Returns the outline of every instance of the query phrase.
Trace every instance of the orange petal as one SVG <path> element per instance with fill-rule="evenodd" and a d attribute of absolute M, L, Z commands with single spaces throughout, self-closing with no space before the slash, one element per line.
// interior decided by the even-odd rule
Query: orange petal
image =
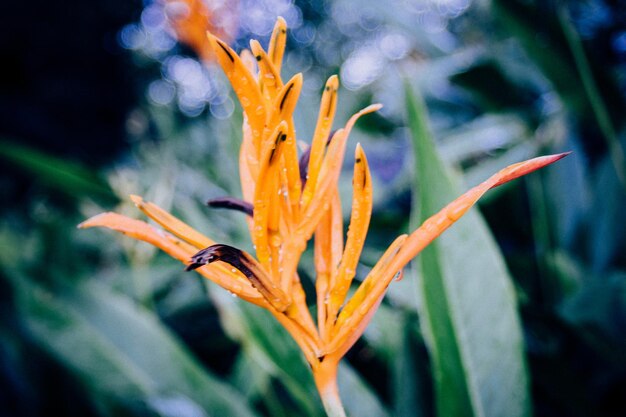
<path fill-rule="evenodd" d="M 360 293 L 361 287 L 353 298 L 356 302 L 349 301 L 337 320 L 337 333 L 334 339 L 334 347 L 342 342 L 348 328 L 355 328 L 364 329 L 369 316 L 368 311 L 373 308 L 382 297 L 386 289 L 395 275 L 425 247 L 470 209 L 485 192 L 492 188 L 534 171 L 565 157 L 568 153 L 553 155 L 543 156 L 509 166 L 500 171 L 482 183 L 466 192 L 427 220 L 408 237 L 398 252 L 383 270 L 378 271 L 376 282 L 370 284 Z M 359 310 L 353 318 L 357 305 Z M 362 286 L 366 285 L 367 279 Z"/>
<path fill-rule="evenodd" d="M 318 225 L 315 234 L 315 261 L 316 271 L 333 275 L 336 271 L 341 259 L 343 248 L 343 222 L 341 208 L 341 203 L 338 192 L 335 191 L 332 201 Z"/>
<path fill-rule="evenodd" d="M 302 200 L 302 207 L 306 208 L 313 196 L 315 189 L 325 150 L 336 110 L 337 96 L 337 92 L 339 85 L 338 77 L 335 74 L 328 79 L 322 96 L 318 118 L 311 145 L 307 175 L 307 181 L 303 191 Z"/>
<path fill-rule="evenodd" d="M 366 238 L 370 220 L 372 207 L 372 183 L 366 156 L 359 143 L 355 152 L 355 160 L 353 182 L 353 192 L 352 211 L 346 244 L 336 280 L 331 290 L 329 304 L 329 317 L 334 318 L 344 301 L 354 277 L 359 258 Z"/>
<path fill-rule="evenodd" d="M 311 236 L 324 212 L 322 208 L 324 204 L 330 201 L 334 189 L 337 185 L 337 181 L 341 170 L 348 134 L 360 116 L 376 111 L 382 107 L 380 104 L 374 104 L 363 109 L 350 118 L 344 129 L 339 129 L 335 134 L 332 139 L 324 159 L 320 175 L 314 196 L 310 204 L 306 209 L 302 221 L 298 226 L 297 234 L 308 240 Z"/>
<path fill-rule="evenodd" d="M 240 148 L 239 161 L 240 177 L 242 189 L 242 194 L 245 201 L 252 201 L 254 197 L 255 182 L 258 175 L 259 164 L 255 149 L 253 144 L 249 126 L 244 122 L 243 131 L 244 129 L 244 137 Z M 250 133 L 247 136 L 246 132 Z"/>
<path fill-rule="evenodd" d="M 337 348 L 329 354 L 329 358 L 336 357 L 340 359 L 345 355 L 361 336 L 365 330 L 371 319 L 377 310 L 384 297 L 384 293 L 374 302 L 373 306 L 369 307 L 366 313 L 359 317 L 360 319 L 350 326 L 348 331 L 344 334 L 345 339 L 341 341 Z M 345 327 L 349 325 L 344 322 Z"/>
<path fill-rule="evenodd" d="M 334 285 L 330 278 L 336 274 L 337 267 L 340 262 L 343 249 L 343 222 L 341 210 L 341 204 L 337 190 L 329 208 L 324 215 L 318 225 L 315 233 L 314 248 L 314 254 L 316 274 L 316 281 L 315 279 L 318 323 L 321 337 L 325 340 L 327 332 L 326 322 L 330 288 Z"/>
<path fill-rule="evenodd" d="M 391 267 L 398 271 L 412 259 L 427 245 L 455 222 L 473 206 L 484 193 L 490 189 L 532 172 L 557 161 L 568 155 L 569 153 L 543 156 L 508 166 L 477 186 L 472 188 L 425 221 L 418 229 L 411 234 L 396 257 Z"/>
<path fill-rule="evenodd" d="M 284 146 L 284 160 L 283 160 L 287 181 L 287 192 L 291 207 L 292 216 L 298 217 L 301 188 L 301 184 L 299 166 L 295 136 L 295 130 L 293 124 L 292 115 L 298 100 L 302 86 L 302 74 L 299 73 L 290 79 L 283 87 L 278 94 L 273 105 L 268 128 L 272 128 L 282 121 L 286 121 L 288 125 L 288 134 Z"/>
<path fill-rule="evenodd" d="M 348 339 L 356 341 L 360 335 L 354 337 L 353 333 L 355 328 L 360 326 L 360 322 L 371 315 L 377 302 L 383 299 L 384 293 L 372 296 L 373 291 L 382 273 L 387 270 L 388 266 L 406 241 L 408 235 L 401 235 L 395 239 L 369 273 L 365 280 L 360 285 L 355 293 L 346 304 L 337 318 L 332 334 L 332 341 L 328 346 L 328 353 L 334 352 L 343 347 Z M 349 349 L 349 345 L 345 350 Z M 361 328 L 364 330 L 365 326 Z"/>
<path fill-rule="evenodd" d="M 254 77 L 236 53 L 225 43 L 211 34 L 207 33 L 208 38 L 215 54 L 219 62 L 227 77 L 232 85 L 235 92 L 247 117 L 251 130 L 253 142 L 257 148 L 261 140 L 261 136 L 265 125 L 266 111 L 261 92 Z"/>
<path fill-rule="evenodd" d="M 284 164 L 284 171 L 286 175 L 287 183 L 287 191 L 289 200 L 291 203 L 291 210 L 294 218 L 298 218 L 300 213 L 300 199 L 302 188 L 300 173 L 299 160 L 297 150 L 296 135 L 293 121 L 289 121 L 289 133 L 286 140 L 283 160 Z"/>
<path fill-rule="evenodd" d="M 270 116 L 269 127 L 274 126 L 283 120 L 290 120 L 294 111 L 301 91 L 303 79 L 302 74 L 298 73 L 291 78 L 279 91 L 275 99 Z"/>
<path fill-rule="evenodd" d="M 571 151 L 558 154 L 549 155 L 538 157 L 532 159 L 508 166 L 489 179 L 495 181 L 491 188 L 501 185 L 512 180 L 528 174 L 555 162 L 571 154 Z"/>
<path fill-rule="evenodd" d="M 273 63 L 261 46 L 259 42 L 251 39 L 250 44 L 252 52 L 257 62 L 259 69 L 259 84 L 264 94 L 267 101 L 270 102 L 276 98 L 278 92 L 283 86 L 282 81 Z"/>
<path fill-rule="evenodd" d="M 211 57 L 211 53 L 209 43 L 206 37 L 206 31 L 211 29 L 211 14 L 205 4 L 202 0 L 184 0 L 180 3 L 172 0 L 168 0 L 166 7 L 166 14 L 171 25 L 174 30 L 179 41 L 191 47 L 203 60 L 208 61 Z"/>
<path fill-rule="evenodd" d="M 214 244 L 215 242 L 189 226 L 174 216 L 164 210 L 155 204 L 145 201 L 139 196 L 131 194 L 130 198 L 141 211 L 164 228 L 180 238 L 198 248 L 203 248 Z"/>
<path fill-rule="evenodd" d="M 107 212 L 93 217 L 81 223 L 78 228 L 104 227 L 122 233 L 128 236 L 154 245 L 176 259 L 186 264 L 197 250 L 184 242 L 142 221 L 134 219 L 112 212 Z M 226 289 L 236 294 L 242 298 L 255 304 L 263 306 L 265 301 L 256 289 L 244 278 L 236 275 L 227 269 L 210 266 L 198 269 L 199 273 Z"/>
<path fill-rule="evenodd" d="M 113 212 L 106 212 L 90 218 L 78 225 L 79 228 L 104 227 L 119 232 L 135 239 L 147 242 L 159 248 L 174 258 L 182 262 L 188 262 L 191 255 L 188 250 L 167 237 L 167 234 L 151 226 L 145 222 L 127 217 Z"/>
<path fill-rule="evenodd" d="M 331 231 L 330 235 L 331 243 L 331 247 L 330 260 L 332 268 L 331 270 L 332 276 L 336 276 L 336 271 L 341 261 L 344 244 L 343 216 L 341 202 L 338 190 L 336 190 L 330 205 L 331 217 Z M 331 280 L 331 285 L 335 284 Z"/>
<path fill-rule="evenodd" d="M 256 74 L 257 70 L 258 70 L 255 58 L 251 51 L 247 49 L 244 49 L 240 51 L 239 55 L 242 62 L 247 70 L 252 74 Z"/>
<path fill-rule="evenodd" d="M 267 267 L 270 258 L 268 234 L 268 227 L 272 222 L 273 231 L 277 231 L 278 227 L 278 222 L 276 217 L 280 212 L 278 197 L 278 169 L 283 147 L 287 136 L 287 123 L 283 120 L 275 129 L 270 138 L 271 145 L 264 149 L 255 193 L 254 202 L 253 232 L 252 237 L 256 247 L 256 252 L 260 263 Z"/>
<path fill-rule="evenodd" d="M 309 337 L 314 340 L 316 345 L 319 344 L 319 336 L 306 302 L 306 298 L 304 290 L 301 284 L 300 279 L 297 273 L 293 273 L 293 281 L 290 294 L 292 299 L 292 304 L 287 308 L 286 314 L 299 324 Z"/>
<path fill-rule="evenodd" d="M 268 54 L 277 72 L 280 77 L 280 73 L 287 37 L 287 27 L 286 22 L 283 18 L 279 16 L 273 30 L 268 49 Z"/>

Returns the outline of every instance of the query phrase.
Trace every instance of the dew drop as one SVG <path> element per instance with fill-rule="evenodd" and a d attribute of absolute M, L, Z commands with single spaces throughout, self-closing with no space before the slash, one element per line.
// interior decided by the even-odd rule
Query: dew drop
<path fill-rule="evenodd" d="M 270 242 L 272 246 L 277 247 L 281 245 L 282 241 L 279 235 L 273 235 L 271 238 Z"/>

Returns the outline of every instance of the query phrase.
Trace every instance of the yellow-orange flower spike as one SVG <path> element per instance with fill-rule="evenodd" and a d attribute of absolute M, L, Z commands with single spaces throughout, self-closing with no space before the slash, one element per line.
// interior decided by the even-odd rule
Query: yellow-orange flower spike
<path fill-rule="evenodd" d="M 212 200 L 215 206 L 246 212 L 252 241 L 256 248 L 256 257 L 222 242 L 215 242 L 159 207 L 136 196 L 131 196 L 137 207 L 163 229 L 113 213 L 105 213 L 87 220 L 80 227 L 105 227 L 152 244 L 241 298 L 268 310 L 294 338 L 311 367 L 315 381 L 326 409 L 343 416 L 335 379 L 339 361 L 362 334 L 394 277 L 401 276 L 403 267 L 427 245 L 455 222 L 490 189 L 552 163 L 567 154 L 540 157 L 509 166 L 461 196 L 430 218 L 413 233 L 396 238 L 346 303 L 346 298 L 351 287 L 369 225 L 372 208 L 372 179 L 364 150 L 358 144 L 355 149 L 352 206 L 348 233 L 344 242 L 341 206 L 337 185 L 350 131 L 360 117 L 379 109 L 380 105 L 371 105 L 351 117 L 344 127 L 330 135 L 337 105 L 338 77 L 328 78 L 322 97 L 312 143 L 302 159 L 298 159 L 293 118 L 302 85 L 302 74 L 297 74 L 284 83 L 280 73 L 287 34 L 284 19 L 278 19 L 267 51 L 256 41 L 251 41 L 251 50 L 239 55 L 222 40 L 211 34 L 205 38 L 234 89 L 245 115 L 239 161 L 244 200 L 228 198 Z M 315 234 L 317 324 L 311 316 L 297 269 L 302 254 Z"/>

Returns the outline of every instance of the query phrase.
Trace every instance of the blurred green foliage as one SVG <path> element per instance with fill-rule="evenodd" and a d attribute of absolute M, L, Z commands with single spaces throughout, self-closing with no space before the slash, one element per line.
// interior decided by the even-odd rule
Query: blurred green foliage
<path fill-rule="evenodd" d="M 490 233 L 476 211 L 450 230 L 416 262 L 416 273 L 392 284 L 386 299 L 362 338 L 348 355 L 340 371 L 340 390 L 349 416 L 505 415 L 617 416 L 626 414 L 626 240 L 624 166 L 625 38 L 624 11 L 618 2 L 599 0 L 552 2 L 511 0 L 402 2 L 344 2 L 268 2 L 277 13 L 298 9 L 301 17 L 290 38 L 285 74 L 305 69 L 305 88 L 295 116 L 300 140 L 309 141 L 323 77 L 338 71 L 348 88 L 340 93 L 338 123 L 364 103 L 382 101 L 385 110 L 361 124 L 349 143 L 362 142 L 373 170 L 375 204 L 369 238 L 355 279 L 362 279 L 391 239 L 458 194 L 447 175 L 452 171 L 464 190 L 506 165 L 542 153 L 575 150 L 571 156 L 552 167 L 490 192 L 480 206 Z M 204 208 L 204 200 L 223 195 L 239 195 L 237 163 L 241 121 L 240 109 L 223 107 L 229 94 L 218 70 L 205 70 L 172 46 L 161 52 L 133 46 L 133 57 L 140 69 L 156 58 L 165 69 L 158 80 L 147 70 L 148 94 L 127 119 L 130 151 L 103 169 L 56 157 L 14 141 L 0 142 L 3 169 L 0 235 L 0 325 L 1 413 L 6 415 L 251 416 L 321 416 L 323 412 L 309 371 L 291 338 L 264 313 L 192 275 L 182 272 L 182 266 L 146 245 L 101 231 L 77 231 L 74 226 L 86 217 L 108 209 L 138 216 L 125 196 L 138 193 L 168 209 L 215 240 L 251 250 L 242 214 Z M 199 108 L 184 96 L 194 89 L 166 69 L 181 61 L 215 85 L 217 93 Z M 239 45 L 258 34 L 241 0 Z M 425 130 L 424 110 L 404 102 L 405 95 L 421 91 L 430 116 L 430 130 Z M 312 257 L 307 256 L 299 271 L 308 292 L 313 291 Z M 14 177 L 28 179 L 26 192 L 13 190 Z M 349 174 L 339 184 L 345 202 L 349 197 Z M 172 93 L 170 101 L 155 101 L 155 91 Z M 436 150 L 426 138 L 433 134 Z"/>

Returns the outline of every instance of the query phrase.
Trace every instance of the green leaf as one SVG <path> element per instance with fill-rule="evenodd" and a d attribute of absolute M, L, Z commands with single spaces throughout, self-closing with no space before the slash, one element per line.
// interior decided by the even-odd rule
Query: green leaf
<path fill-rule="evenodd" d="M 117 198 L 106 182 L 95 172 L 85 167 L 42 152 L 35 149 L 6 140 L 0 138 L 0 156 L 34 177 L 38 181 L 43 183 L 74 198 L 81 198 L 88 196 L 112 203 L 117 202 Z"/>
<path fill-rule="evenodd" d="M 342 401 L 348 416 L 369 417 L 386 417 L 389 415 L 372 389 L 363 380 L 355 370 L 346 363 L 345 359 L 340 365 L 338 371 L 338 384 Z"/>
<path fill-rule="evenodd" d="M 510 278 L 501 255 L 485 223 L 476 210 L 471 210 L 455 225 L 424 250 L 418 259 L 421 272 L 420 290 L 423 323 L 433 365 L 437 412 L 441 416 L 529 416 L 530 401 L 528 390 L 528 380 L 523 352 L 523 340 L 516 308 L 516 301 Z M 417 191 L 413 221 L 420 223 L 459 195 L 460 189 L 438 155 L 428 129 L 426 111 L 421 99 L 414 96 L 407 86 L 407 111 L 415 152 Z"/>
<path fill-rule="evenodd" d="M 238 340 L 244 348 L 244 352 L 263 369 L 281 382 L 298 410 L 298 415 L 315 417 L 324 415 L 323 408 L 316 389 L 310 368 L 296 343 L 268 311 L 245 302 L 241 302 L 231 296 L 222 289 L 209 285 L 209 292 L 218 309 L 223 326 L 231 338 Z"/>
<path fill-rule="evenodd" d="M 82 284 L 75 290 L 64 291 L 60 297 L 24 279 L 18 283 L 20 313 L 36 340 L 65 366 L 74 372 L 86 387 L 88 392 L 106 415 L 114 415 L 130 401 L 134 407 L 147 408 L 162 415 L 207 416 L 256 416 L 246 405 L 245 398 L 206 372 L 193 358 L 148 311 L 138 307 L 129 299 L 111 292 L 103 286 L 90 283 Z"/>
<path fill-rule="evenodd" d="M 487 111 L 494 112 L 505 112 L 513 110 L 519 110 L 531 107 L 533 103 L 537 98 L 538 94 L 532 86 L 519 86 L 508 76 L 498 62 L 492 59 L 486 59 L 475 63 L 464 71 L 451 76 L 450 80 L 474 93 Z"/>
<path fill-rule="evenodd" d="M 592 69 L 591 64 L 584 50 L 583 45 L 579 36 L 570 20 L 564 7 L 558 8 L 558 17 L 564 34 L 572 53 L 583 86 L 597 123 L 602 132 L 608 147 L 610 156 L 618 177 L 623 185 L 626 185 L 626 170 L 624 158 L 624 152 L 615 128 L 607 105 L 596 81 Z"/>
<path fill-rule="evenodd" d="M 413 339 L 417 339 L 417 320 L 412 319 L 413 315 L 404 314 L 400 321 L 401 330 L 399 336 L 400 340 L 396 345 L 396 352 L 391 362 L 393 404 L 396 417 L 420 417 L 430 415 L 428 396 L 425 387 L 428 381 L 429 375 L 425 361 L 420 360 L 420 350 Z"/>
<path fill-rule="evenodd" d="M 563 100 L 564 104 L 584 118 L 590 109 L 585 93 L 580 84 L 572 56 L 568 53 L 567 42 L 560 29 L 558 19 L 544 7 L 538 7 L 520 0 L 494 0 L 490 3 L 493 15 L 502 23 L 504 28 L 514 35 L 520 43 L 529 57 L 539 68 L 544 76 L 549 79 Z"/>

